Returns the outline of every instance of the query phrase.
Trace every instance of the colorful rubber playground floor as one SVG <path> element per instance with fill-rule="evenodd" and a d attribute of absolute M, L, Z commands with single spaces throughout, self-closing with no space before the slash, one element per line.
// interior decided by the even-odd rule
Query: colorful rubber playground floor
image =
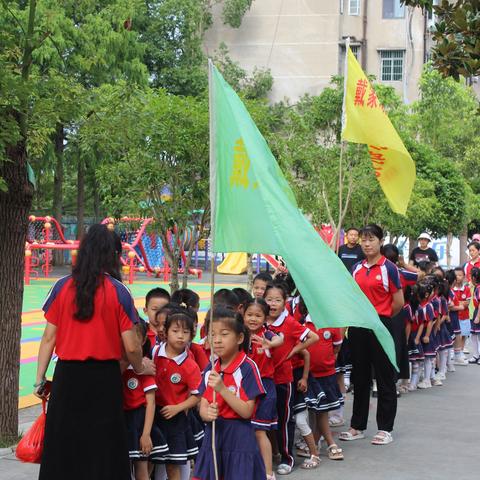
<path fill-rule="evenodd" d="M 31 285 L 25 286 L 23 304 L 22 323 L 21 346 L 19 402 L 19 408 L 27 407 L 38 403 L 38 399 L 32 395 L 33 385 L 35 381 L 38 351 L 41 337 L 45 326 L 45 321 L 41 307 L 52 285 L 56 278 L 32 280 Z M 135 304 L 140 312 L 144 305 L 144 299 L 147 292 L 157 286 L 169 289 L 166 283 L 153 280 L 136 281 L 129 287 L 135 300 Z M 201 305 L 199 319 L 201 323 L 208 308 L 210 295 L 210 284 L 205 283 L 189 282 L 189 288 L 193 289 L 200 295 Z M 244 287 L 244 285 L 229 283 L 218 283 L 215 289 L 224 288 Z M 47 376 L 53 375 L 54 363 L 52 361 Z"/>

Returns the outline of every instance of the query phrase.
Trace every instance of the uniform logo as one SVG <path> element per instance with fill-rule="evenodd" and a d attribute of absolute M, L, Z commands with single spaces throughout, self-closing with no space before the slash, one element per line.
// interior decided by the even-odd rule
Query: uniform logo
<path fill-rule="evenodd" d="M 236 387 L 232 385 L 228 387 L 228 390 L 234 394 L 236 394 Z"/>
<path fill-rule="evenodd" d="M 381 275 L 377 275 L 376 278 L 376 280 L 380 281 L 381 279 Z"/>
<path fill-rule="evenodd" d="M 138 379 L 134 378 L 130 378 L 127 383 L 127 387 L 132 390 L 136 389 L 137 388 L 139 383 Z"/>
<path fill-rule="evenodd" d="M 175 373 L 171 375 L 170 379 L 171 383 L 176 384 L 178 384 L 181 380 L 182 377 L 181 376 L 179 373 Z"/>
<path fill-rule="evenodd" d="M 466 294 L 462 294 L 462 297 L 460 298 L 465 299 L 466 298 Z"/>
<path fill-rule="evenodd" d="M 331 337 L 331 332 L 327 330 L 323 332 L 323 336 L 325 340 L 329 340 Z"/>

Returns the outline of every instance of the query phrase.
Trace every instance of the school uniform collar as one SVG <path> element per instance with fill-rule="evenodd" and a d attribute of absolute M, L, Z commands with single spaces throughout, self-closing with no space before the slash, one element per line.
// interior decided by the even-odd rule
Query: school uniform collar
<path fill-rule="evenodd" d="M 370 269 L 376 266 L 381 266 L 385 265 L 386 261 L 387 261 L 386 257 L 382 255 L 379 259 L 375 264 L 369 266 L 367 262 L 367 259 L 363 260 L 361 265 L 366 268 L 369 269 Z"/>
<path fill-rule="evenodd" d="M 287 317 L 288 315 L 288 311 L 286 308 L 279 317 L 271 324 L 269 325 L 272 326 L 277 327 L 282 325 Z"/>
<path fill-rule="evenodd" d="M 225 374 L 233 374 L 240 366 L 246 359 L 247 357 L 246 353 L 242 351 L 240 351 L 227 368 L 226 368 L 222 370 L 221 369 L 220 359 L 217 360 L 215 364 L 215 369 L 217 372 L 221 372 Z"/>
<path fill-rule="evenodd" d="M 466 284 L 463 284 L 462 287 L 460 287 L 454 286 L 453 289 L 455 291 L 464 291 L 466 286 Z"/>
<path fill-rule="evenodd" d="M 173 358 L 168 357 L 166 353 L 166 344 L 165 342 L 161 344 L 160 345 L 158 351 L 158 357 L 163 357 L 176 362 L 178 364 L 176 365 L 181 365 L 188 357 L 188 353 L 186 349 L 180 354 Z"/>

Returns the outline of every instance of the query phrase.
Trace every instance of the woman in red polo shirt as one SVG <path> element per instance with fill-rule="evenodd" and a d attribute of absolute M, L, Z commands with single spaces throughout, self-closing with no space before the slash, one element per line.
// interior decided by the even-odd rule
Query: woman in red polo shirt
<path fill-rule="evenodd" d="M 392 443 L 392 433 L 397 406 L 397 397 L 395 380 L 396 376 L 394 368 L 372 330 L 358 327 L 350 327 L 348 335 L 352 358 L 354 391 L 353 412 L 349 431 L 341 433 L 339 439 L 344 440 L 355 440 L 364 438 L 364 431 L 367 426 L 369 409 L 370 391 L 372 383 L 372 367 L 374 371 L 378 389 L 377 418 L 378 432 L 372 439 L 372 444 L 381 445 Z M 398 314 L 403 306 L 404 299 L 397 267 L 380 253 L 383 240 L 383 231 L 379 226 L 371 224 L 361 229 L 361 245 L 366 259 L 356 265 L 353 270 L 353 277 L 378 313 L 379 319 L 392 334 L 392 317 Z"/>
<path fill-rule="evenodd" d="M 77 264 L 71 274 L 57 281 L 46 298 L 43 309 L 47 323 L 41 342 L 38 358 L 37 375 L 34 393 L 41 398 L 46 396 L 45 375 L 54 349 L 58 357 L 53 379 L 47 414 L 44 449 L 40 471 L 39 480 L 130 480 L 130 474 L 125 421 L 122 405 L 122 381 L 119 361 L 124 349 L 129 362 L 137 373 L 154 373 L 149 360 L 142 360 L 142 349 L 134 328 L 138 317 L 130 292 L 121 282 L 119 257 L 121 253 L 121 242 L 118 236 L 108 230 L 105 225 L 93 225 L 80 244 Z"/>

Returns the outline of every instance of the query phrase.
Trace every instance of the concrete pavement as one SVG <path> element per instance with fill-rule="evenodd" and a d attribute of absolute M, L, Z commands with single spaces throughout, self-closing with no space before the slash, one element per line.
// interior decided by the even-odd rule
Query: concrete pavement
<path fill-rule="evenodd" d="M 311 480 L 319 478 L 341 477 L 348 480 L 466 480 L 479 478 L 478 457 L 478 431 L 480 427 L 480 366 L 471 365 L 466 367 L 457 367 L 457 372 L 449 374 L 444 386 L 410 393 L 402 396 L 399 400 L 399 406 L 394 434 L 394 443 L 387 446 L 371 446 L 370 439 L 376 433 L 375 416 L 376 400 L 372 398 L 370 419 L 366 439 L 353 442 L 340 442 L 344 450 L 345 460 L 341 462 L 330 461 L 325 455 L 325 449 L 321 452 L 322 463 L 317 470 L 307 471 L 297 468 L 288 478 L 292 480 Z M 19 463 L 12 454 L 0 457 L 0 480 L 32 480 L 37 478 L 39 466 Z M 39 407 L 20 410 L 20 422 L 25 429 L 39 413 Z M 351 408 L 352 396 L 348 396 L 346 409 L 347 419 Z"/>

